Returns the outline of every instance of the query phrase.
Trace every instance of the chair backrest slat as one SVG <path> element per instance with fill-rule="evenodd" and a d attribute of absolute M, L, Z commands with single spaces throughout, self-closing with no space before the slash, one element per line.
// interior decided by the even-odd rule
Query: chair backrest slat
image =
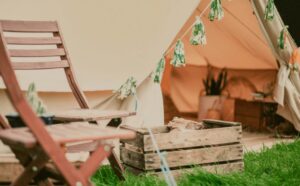
<path fill-rule="evenodd" d="M 57 22 L 53 21 L 19 21 L 3 20 L 2 23 L 2 27 L 3 31 L 12 32 L 58 32 Z"/>
<path fill-rule="evenodd" d="M 14 70 L 33 70 L 56 69 L 64 69 L 68 82 L 75 97 L 81 108 L 87 108 L 89 107 L 86 99 L 77 82 L 73 71 L 71 62 L 58 25 L 56 21 L 22 21 L 0 20 L 1 29 L 0 34 L 1 34 L 7 49 L 7 55 L 10 59 L 10 61 Z"/>
<path fill-rule="evenodd" d="M 58 44 L 62 44 L 60 37 L 6 37 L 5 39 L 7 44 L 24 45 L 47 45 Z"/>
<path fill-rule="evenodd" d="M 64 56 L 65 54 L 65 53 L 64 49 L 49 49 L 35 50 L 31 50 L 25 49 L 27 50 L 19 49 L 13 49 L 9 50 L 10 57 L 47 57 L 60 56 Z"/>
<path fill-rule="evenodd" d="M 12 63 L 13 69 L 18 70 L 33 70 L 50 69 L 65 68 L 69 67 L 69 63 L 65 60 L 61 60 L 63 61 L 47 62 L 14 62 Z"/>

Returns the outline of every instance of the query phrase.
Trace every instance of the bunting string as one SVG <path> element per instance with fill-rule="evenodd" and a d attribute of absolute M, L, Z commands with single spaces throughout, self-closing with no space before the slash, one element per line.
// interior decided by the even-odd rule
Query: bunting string
<path fill-rule="evenodd" d="M 189 33 L 196 23 L 195 21 L 192 25 L 191 24 L 189 28 L 188 26 L 188 29 L 182 34 L 178 40 L 181 40 Z M 209 3 L 208 4 L 200 14 L 198 17 L 201 18 L 208 9 L 210 8 L 212 1 Z M 174 49 L 177 43 L 174 43 L 165 53 L 166 56 L 170 51 Z"/>

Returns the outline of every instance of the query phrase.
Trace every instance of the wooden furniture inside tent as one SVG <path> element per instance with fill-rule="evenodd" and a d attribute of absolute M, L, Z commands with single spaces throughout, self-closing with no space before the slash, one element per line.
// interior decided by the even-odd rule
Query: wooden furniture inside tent
<path fill-rule="evenodd" d="M 86 99 L 79 87 L 72 72 L 72 66 L 59 29 L 57 22 L 37 21 L 0 21 L 0 74 L 6 86 L 8 96 L 19 115 L 27 126 L 26 128 L 10 129 L 0 130 L 0 139 L 9 146 L 25 169 L 23 173 L 14 181 L 13 185 L 28 185 L 33 178 L 40 185 L 52 185 L 48 178 L 60 178 L 70 185 L 90 185 L 89 177 L 96 171 L 99 166 L 101 161 L 108 157 L 114 169 L 118 173 L 122 168 L 114 154 L 111 146 L 103 143 L 101 140 L 112 139 L 120 139 L 133 138 L 135 134 L 128 131 L 109 128 L 104 129 L 85 122 L 53 125 L 46 128 L 43 123 L 36 115 L 28 104 L 22 93 L 13 70 L 21 70 L 50 69 L 63 68 L 65 72 L 72 91 L 81 108 L 86 112 L 89 107 Z M 79 167 L 74 167 L 65 157 L 66 148 L 65 147 L 66 143 L 79 142 L 96 142 L 95 148 L 91 149 L 92 153 L 88 160 Z M 95 112 L 91 112 L 95 120 L 103 118 L 108 119 L 118 118 L 131 115 L 134 113 L 116 112 L 105 112 L 105 118 L 102 111 L 100 117 L 95 116 Z M 11 49 L 9 45 L 55 45 L 56 49 Z M 58 61 L 36 62 L 38 61 L 27 62 L 13 62 L 17 58 L 25 58 L 31 58 L 59 57 Z M 41 37 L 7 36 L 8 32 L 17 33 L 51 33 L 53 37 Z M 55 165 L 55 169 L 48 165 L 49 159 Z M 6 121 L 0 121 L 3 125 Z"/>

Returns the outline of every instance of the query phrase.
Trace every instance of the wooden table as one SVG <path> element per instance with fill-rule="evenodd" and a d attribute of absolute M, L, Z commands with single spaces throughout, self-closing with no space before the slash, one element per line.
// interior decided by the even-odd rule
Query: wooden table
<path fill-rule="evenodd" d="M 75 110 L 70 110 L 62 112 L 56 113 L 53 115 L 55 116 L 54 120 L 58 122 L 96 122 L 102 120 L 111 120 L 107 126 L 117 127 L 121 122 L 121 118 L 135 115 L 136 113 L 135 112 L 131 112 L 119 110 L 107 110 L 87 109 L 73 109 Z"/>
<path fill-rule="evenodd" d="M 252 100 L 248 101 L 246 100 L 236 99 L 235 102 L 235 121 L 241 122 L 243 127 L 244 128 L 249 129 L 255 131 L 262 131 L 266 130 L 267 126 L 267 125 L 271 125 L 275 124 L 275 120 L 277 107 L 277 103 L 271 100 Z"/>

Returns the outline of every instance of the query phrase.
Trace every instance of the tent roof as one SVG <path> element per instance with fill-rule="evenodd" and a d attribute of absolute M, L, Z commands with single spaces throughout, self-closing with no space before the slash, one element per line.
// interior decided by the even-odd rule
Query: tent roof
<path fill-rule="evenodd" d="M 117 1 L 97 0 L 81 1 L 83 0 L 46 0 L 42 1 L 30 0 L 23 1 L 15 0 L 6 1 L 2 0 L 0 8 L 0 19 L 6 19 L 29 20 L 58 20 L 62 29 L 71 58 L 81 86 L 84 90 L 100 90 L 117 89 L 129 77 L 134 75 L 140 83 L 153 70 L 167 47 L 198 4 L 200 0 L 179 1 L 167 0 L 163 1 L 159 0 L 144 1 L 136 0 Z M 63 81 L 63 75 L 61 71 L 52 70 L 48 73 L 42 72 L 23 72 L 18 74 L 23 89 L 27 89 L 28 84 L 32 81 L 35 81 L 39 90 L 46 91 L 69 91 L 67 81 Z"/>
<path fill-rule="evenodd" d="M 208 16 L 209 10 L 206 11 L 202 17 L 206 30 L 207 40 L 208 44 L 204 47 L 200 46 L 194 46 L 189 44 L 190 32 L 183 38 L 183 40 L 185 47 L 186 60 L 187 64 L 198 65 L 198 66 L 210 64 L 220 68 L 225 67 L 233 69 L 276 69 L 277 67 L 276 61 L 272 54 L 266 41 L 260 30 L 259 25 L 253 12 L 251 4 L 248 0 L 238 0 L 234 1 L 222 1 L 225 17 L 220 21 L 209 21 Z M 195 20 L 195 16 L 201 15 L 201 13 L 211 0 L 202 0 L 199 5 L 177 35 L 173 42 L 173 43 L 177 41 L 187 29 Z M 168 56 L 171 57 L 173 52 L 169 52 Z"/>

